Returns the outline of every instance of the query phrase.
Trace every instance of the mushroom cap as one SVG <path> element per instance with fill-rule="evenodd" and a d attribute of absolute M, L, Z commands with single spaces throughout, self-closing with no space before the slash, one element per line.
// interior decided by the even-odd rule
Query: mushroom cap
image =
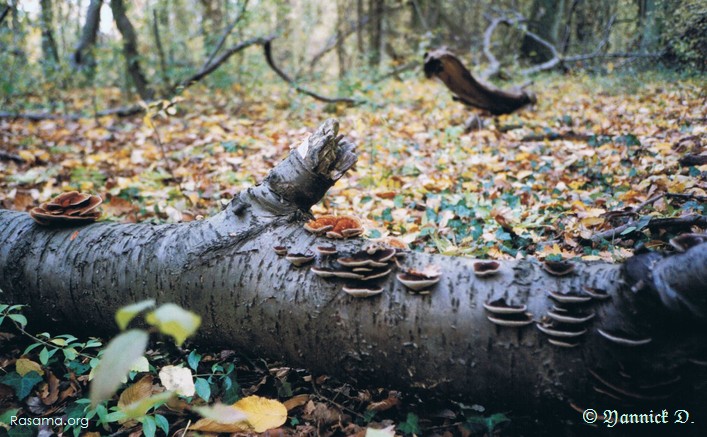
<path fill-rule="evenodd" d="M 694 246 L 702 243 L 707 241 L 707 234 L 693 233 L 686 233 L 675 237 L 669 240 L 670 245 L 674 247 L 678 252 L 683 252 Z"/>
<path fill-rule="evenodd" d="M 30 216 L 40 225 L 82 224 L 93 222 L 99 218 L 101 214 L 96 208 L 102 203 L 102 198 L 98 196 L 72 191 L 73 192 L 62 193 L 51 200 L 42 204 L 38 207 L 33 208 L 30 212 Z"/>
<path fill-rule="evenodd" d="M 317 275 L 324 278 L 333 277 L 335 277 L 335 273 L 333 269 L 324 267 L 319 267 L 313 266 L 310 270 Z"/>
<path fill-rule="evenodd" d="M 549 291 L 549 296 L 558 302 L 568 304 L 575 304 L 588 302 L 592 300 L 592 297 L 583 293 L 573 292 L 562 293 Z"/>
<path fill-rule="evenodd" d="M 536 323 L 536 327 L 542 332 L 550 336 L 554 337 L 567 338 L 571 338 L 578 337 L 583 335 L 587 332 L 586 329 L 583 329 L 575 331 L 562 330 L 558 329 L 555 325 L 551 324 L 540 323 Z"/>
<path fill-rule="evenodd" d="M 281 256 L 286 255 L 288 251 L 288 247 L 283 245 L 277 245 L 273 247 L 274 252 L 278 255 Z"/>
<path fill-rule="evenodd" d="M 520 314 L 524 313 L 527 309 L 526 305 L 508 305 L 503 297 L 494 301 L 483 303 L 484 308 L 488 311 L 495 314 Z"/>
<path fill-rule="evenodd" d="M 478 277 L 487 277 L 495 275 L 500 271 L 501 264 L 496 261 L 477 261 L 473 263 L 473 268 L 474 274 Z"/>
<path fill-rule="evenodd" d="M 289 262 L 298 267 L 308 263 L 314 260 L 315 256 L 311 253 L 304 253 L 306 254 L 298 253 L 287 253 L 286 258 Z"/>
<path fill-rule="evenodd" d="M 558 322 L 569 324 L 582 324 L 589 321 L 595 317 L 595 313 L 591 312 L 587 314 L 575 315 L 568 314 L 566 311 L 562 312 L 554 311 L 548 311 L 547 316 L 552 319 Z"/>
<path fill-rule="evenodd" d="M 529 325 L 533 323 L 534 321 L 529 313 L 525 313 L 528 315 L 527 319 L 515 320 L 507 319 L 499 317 L 495 317 L 490 315 L 486 317 L 488 320 L 497 325 L 507 327 L 521 327 Z"/>
<path fill-rule="evenodd" d="M 415 274 L 410 272 L 403 272 L 396 275 L 398 281 L 399 281 L 408 288 L 412 290 L 418 291 L 423 290 L 439 282 L 440 278 L 439 276 L 434 277 L 430 277 L 422 275 Z"/>
<path fill-rule="evenodd" d="M 595 299 L 600 300 L 606 300 L 611 298 L 611 297 L 610 293 L 609 295 L 606 290 L 589 287 L 585 286 L 583 289 L 584 293 L 585 293 Z"/>
<path fill-rule="evenodd" d="M 347 285 L 342 288 L 344 292 L 354 297 L 359 298 L 364 298 L 373 296 L 381 294 L 384 290 L 383 287 L 374 286 L 368 287 L 369 286 L 351 285 Z"/>
<path fill-rule="evenodd" d="M 332 245 L 322 245 L 315 248 L 317 252 L 323 255 L 334 255 L 338 253 L 336 246 Z"/>
<path fill-rule="evenodd" d="M 566 261 L 549 261 L 547 260 L 543 262 L 542 267 L 548 274 L 555 276 L 565 276 L 570 274 L 575 271 L 575 266 L 573 263 Z"/>
<path fill-rule="evenodd" d="M 361 280 L 363 281 L 367 281 L 375 279 L 378 279 L 387 276 L 393 270 L 389 268 L 385 270 L 376 272 L 369 273 L 362 277 Z"/>
<path fill-rule="evenodd" d="M 326 215 L 315 218 L 304 224 L 304 228 L 310 232 L 318 234 L 324 234 L 329 238 L 338 239 L 355 237 L 363 234 L 363 228 L 361 222 L 358 218 L 351 216 L 342 216 Z"/>
<path fill-rule="evenodd" d="M 603 337 L 608 340 L 618 345 L 633 347 L 645 345 L 651 342 L 653 338 L 634 339 L 621 336 L 609 333 L 601 329 L 597 328 L 597 332 Z"/>

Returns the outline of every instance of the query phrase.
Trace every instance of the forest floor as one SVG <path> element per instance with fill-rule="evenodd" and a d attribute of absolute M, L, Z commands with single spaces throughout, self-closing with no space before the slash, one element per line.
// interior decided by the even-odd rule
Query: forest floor
<path fill-rule="evenodd" d="M 365 220 L 367 236 L 398 235 L 417 250 L 486 258 L 536 257 L 618 261 L 626 258 L 640 245 L 662 249 L 677 232 L 698 229 L 671 219 L 707 213 L 707 165 L 680 165 L 686 155 L 704 155 L 707 147 L 707 108 L 700 78 L 677 79 L 658 75 L 592 77 L 581 75 L 539 77 L 532 87 L 539 103 L 512 115 L 485 119 L 487 126 L 466 131 L 463 123 L 474 112 L 453 101 L 442 84 L 413 77 L 405 81 L 390 80 L 358 92 L 373 103 L 351 108 L 314 102 L 276 84 L 255 95 L 236 87 L 222 91 L 208 91 L 196 85 L 162 111 L 151 110 L 147 117 L 40 121 L 0 120 L 2 150 L 18 159 L 0 159 L 0 207 L 25 211 L 64 191 L 77 190 L 102 196 L 104 220 L 170 222 L 195 220 L 214 213 L 237 192 L 258 182 L 326 117 L 338 118 L 342 132 L 358 143 L 359 159 L 356 169 L 339 181 L 313 210 L 315 214 L 353 214 Z M 354 381 L 338 381 L 230 351 L 191 351 L 157 344 L 148 355 L 152 373 L 162 365 L 187 361 L 196 373 L 205 373 L 211 400 L 235 393 L 239 396 L 254 394 L 289 401 L 289 419 L 281 434 L 348 435 L 364 432 L 367 424 L 377 427 L 395 426 L 398 434 L 439 435 L 479 435 L 506 427 L 507 434 L 533 418 L 519 418 L 510 411 L 483 411 L 483 399 L 431 405 L 416 395 L 383 388 L 357 388 Z M 0 404 L 12 403 L 18 409 L 46 416 L 82 407 L 90 361 L 82 357 L 37 356 L 43 350 L 61 350 L 55 333 L 34 339 L 18 333 L 7 321 L 0 326 L 1 367 L 13 366 L 26 348 L 43 340 L 25 357 L 39 361 L 61 381 L 53 389 L 50 384 L 20 402 L 0 383 Z M 184 405 L 154 413 L 168 419 L 170 433 L 185 427 L 194 414 Z M 95 432 L 140 431 L 139 424 L 102 422 Z M 67 108 L 93 107 L 83 93 L 64 96 Z M 99 90 L 97 102 L 117 101 L 118 90 Z M 66 395 L 47 397 L 60 388 Z"/>

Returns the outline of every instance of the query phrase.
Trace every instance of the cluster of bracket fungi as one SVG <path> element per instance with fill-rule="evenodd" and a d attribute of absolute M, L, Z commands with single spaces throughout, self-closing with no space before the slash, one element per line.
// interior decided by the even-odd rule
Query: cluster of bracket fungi
<path fill-rule="evenodd" d="M 101 197 L 75 191 L 71 191 L 59 195 L 47 202 L 43 203 L 38 207 L 33 208 L 30 212 L 30 216 L 39 224 L 44 226 L 74 224 L 85 224 L 94 222 L 100 217 L 101 213 L 97 208 L 102 202 Z"/>
<path fill-rule="evenodd" d="M 588 306 L 593 302 L 606 300 L 610 297 L 605 291 L 588 287 L 584 287 L 581 291 L 569 291 L 565 292 L 549 291 L 548 296 L 553 302 L 552 307 L 539 320 L 535 320 L 532 313 L 527 311 L 527 306 L 523 304 L 510 304 L 503 298 L 484 303 L 484 307 L 489 314 L 487 317 L 489 321 L 499 326 L 514 328 L 521 328 L 535 323 L 538 330 L 547 336 L 548 342 L 554 346 L 569 348 L 576 347 L 587 332 L 588 327 L 595 315 Z M 542 265 L 543 270 L 553 276 L 566 276 L 575 272 L 574 263 L 561 261 L 545 261 Z M 474 264 L 474 272 L 481 277 L 488 276 L 490 271 L 495 272 L 499 267 L 495 261 L 481 261 Z M 598 328 L 598 333 L 608 340 L 617 343 L 625 345 L 634 345 L 645 344 L 646 339 L 632 340 L 609 334 Z"/>
<path fill-rule="evenodd" d="M 345 280 L 343 291 L 353 297 L 362 298 L 380 295 L 384 289 L 382 284 L 397 265 L 402 271 L 396 275 L 397 279 L 412 292 L 419 294 L 428 294 L 430 287 L 439 282 L 442 272 L 435 266 L 429 266 L 423 270 L 401 269 L 398 259 L 404 257 L 408 249 L 408 245 L 398 239 L 390 237 L 371 242 L 358 251 L 350 253 L 341 253 L 334 244 L 325 244 L 316 246 L 313 251 L 302 253 L 289 252 L 288 247 L 284 245 L 275 246 L 273 250 L 296 267 L 301 267 L 317 259 L 317 263 L 310 268 L 311 272 L 322 278 Z M 303 227 L 308 231 L 332 239 L 354 238 L 360 236 L 364 231 L 359 219 L 351 216 L 332 216 L 328 215 L 317 218 L 306 223 Z"/>

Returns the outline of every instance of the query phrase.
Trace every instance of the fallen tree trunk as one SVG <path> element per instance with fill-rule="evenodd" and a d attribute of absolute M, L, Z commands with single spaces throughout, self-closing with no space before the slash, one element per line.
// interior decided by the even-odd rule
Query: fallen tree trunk
<path fill-rule="evenodd" d="M 38 226 L 26 213 L 0 210 L 0 286 L 4 302 L 28 304 L 35 320 L 58 321 L 84 330 L 114 332 L 112 314 L 120 306 L 148 298 L 175 303 L 203 315 L 198 340 L 281 360 L 317 372 L 346 376 L 347 380 L 396 386 L 506 410 L 543 411 L 544 418 L 561 417 L 577 423 L 583 419 L 574 409 L 593 408 L 600 412 L 608 408 L 683 408 L 696 415 L 707 403 L 707 343 L 704 336 L 707 313 L 707 242 L 684 248 L 685 252 L 666 256 L 652 252 L 633 257 L 624 265 L 604 263 L 543 263 L 530 259 L 481 264 L 473 259 L 410 252 L 399 258 L 400 267 L 371 282 L 384 288 L 379 295 L 361 300 L 341 291 L 361 284 L 350 279 L 323 278 L 314 273 L 342 269 L 343 257 L 356 253 L 368 242 L 360 240 L 326 240 L 302 229 L 310 208 L 357 160 L 352 145 L 338 136 L 338 125 L 331 119 L 273 170 L 261 184 L 240 193 L 222 212 L 208 220 L 168 225 L 100 223 L 78 228 L 50 229 Z M 430 264 L 441 268 L 441 280 L 425 295 L 412 294 L 395 276 L 403 270 L 422 269 Z M 312 263 L 298 268 L 274 252 L 273 246 L 287 245 L 290 253 L 304 253 L 321 244 L 334 244 L 340 255 L 319 255 Z M 498 267 L 495 275 L 483 278 L 478 272 Z"/>
<path fill-rule="evenodd" d="M 485 110 L 495 115 L 508 114 L 536 101 L 535 96 L 523 90 L 511 91 L 501 90 L 489 84 L 482 83 L 475 79 L 470 72 L 455 55 L 446 49 L 440 48 L 426 54 L 424 62 L 424 70 L 427 78 L 436 77 L 440 79 L 455 96 L 455 99 L 469 106 Z"/>

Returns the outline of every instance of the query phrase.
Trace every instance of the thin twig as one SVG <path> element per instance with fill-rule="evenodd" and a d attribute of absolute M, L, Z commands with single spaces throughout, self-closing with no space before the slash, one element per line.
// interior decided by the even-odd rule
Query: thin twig
<path fill-rule="evenodd" d="M 226 41 L 228 37 L 235 27 L 245 14 L 246 8 L 247 8 L 248 0 L 244 0 L 243 4 L 234 20 L 230 24 L 225 30 L 216 46 L 205 63 L 203 64 L 202 69 L 204 69 L 211 64 L 218 53 L 222 48 Z"/>
<path fill-rule="evenodd" d="M 696 214 L 687 215 L 675 218 L 652 218 L 647 225 L 648 228 L 652 229 L 661 228 L 694 226 L 707 227 L 707 216 Z M 590 238 L 594 242 L 598 242 L 603 240 L 614 239 L 627 229 L 637 226 L 640 220 L 633 220 L 628 223 L 594 235 Z"/>
<path fill-rule="evenodd" d="M 268 40 L 263 44 L 266 60 L 268 64 L 278 76 L 284 80 L 298 92 L 309 96 L 315 99 L 329 103 L 346 103 L 350 105 L 358 105 L 364 103 L 364 101 L 351 98 L 339 97 L 330 98 L 313 92 L 300 86 L 282 70 L 278 67 L 275 64 L 272 57 L 271 46 L 271 40 Z"/>

